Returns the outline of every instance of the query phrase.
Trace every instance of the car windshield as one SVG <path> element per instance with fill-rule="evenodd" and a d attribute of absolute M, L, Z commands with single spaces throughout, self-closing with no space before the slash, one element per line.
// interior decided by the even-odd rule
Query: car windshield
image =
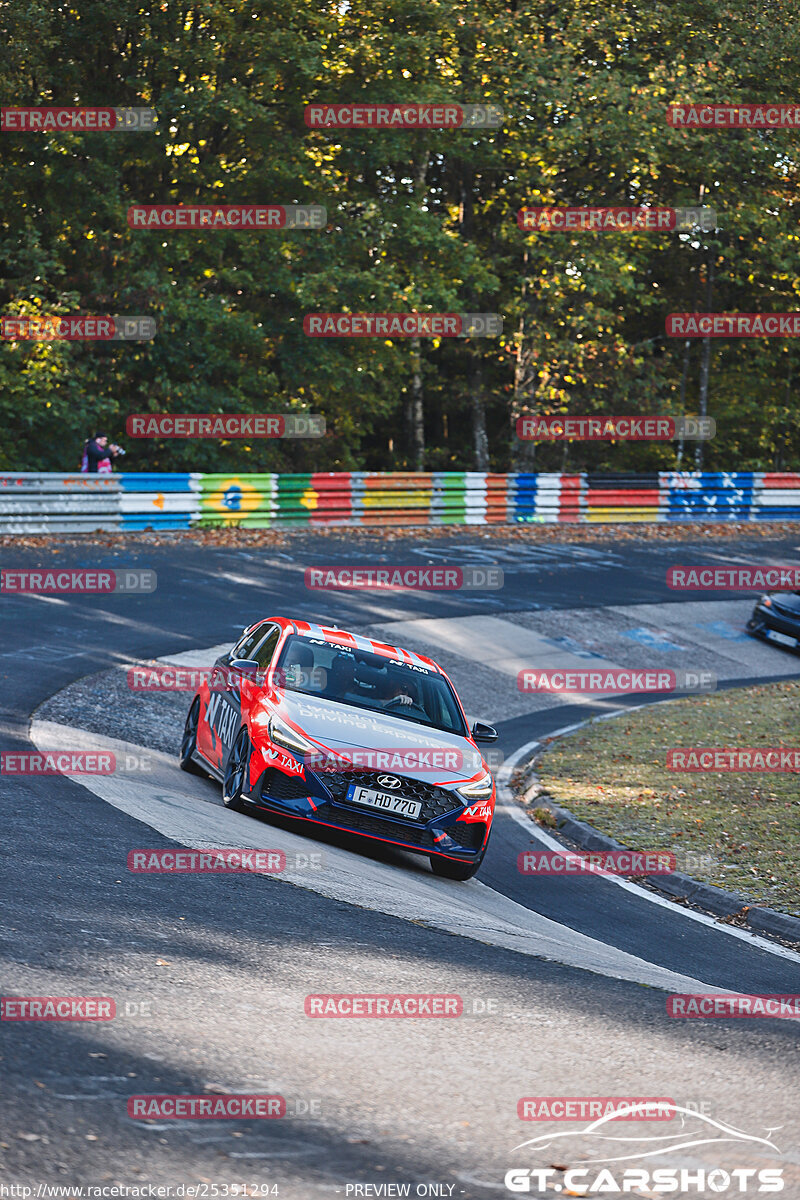
<path fill-rule="evenodd" d="M 370 710 L 463 736 L 467 731 L 451 686 L 441 674 L 422 665 L 410 664 L 375 653 L 304 636 L 291 635 L 284 645 L 273 678 L 274 682 L 288 690 L 313 695 L 355 707 Z"/>

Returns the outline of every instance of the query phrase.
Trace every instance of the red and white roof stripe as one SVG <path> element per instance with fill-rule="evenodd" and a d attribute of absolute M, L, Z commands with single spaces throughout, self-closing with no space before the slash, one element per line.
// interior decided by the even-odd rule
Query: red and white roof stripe
<path fill-rule="evenodd" d="M 301 635 L 322 639 L 333 644 L 345 644 L 361 650 L 401 660 L 410 664 L 425 667 L 441 673 L 441 668 L 431 659 L 400 647 L 396 647 L 343 630 L 320 626 L 316 624 L 294 619 L 293 624 L 296 632 Z"/>

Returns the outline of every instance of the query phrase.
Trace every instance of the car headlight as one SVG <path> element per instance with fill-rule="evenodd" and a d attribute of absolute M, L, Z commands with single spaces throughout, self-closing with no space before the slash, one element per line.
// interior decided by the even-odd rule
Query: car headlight
<path fill-rule="evenodd" d="M 490 798 L 492 793 L 493 785 L 493 781 L 491 773 L 487 772 L 482 776 L 476 780 L 454 789 L 463 797 L 469 801 L 476 801 Z"/>
<path fill-rule="evenodd" d="M 766 594 L 762 595 L 759 601 L 760 606 L 765 607 L 772 607 L 772 601 L 770 595 Z"/>
<path fill-rule="evenodd" d="M 269 720 L 268 729 L 269 737 L 275 744 L 299 754 L 305 754 L 316 750 L 312 743 L 304 737 L 293 730 L 277 716 L 273 715 Z"/>

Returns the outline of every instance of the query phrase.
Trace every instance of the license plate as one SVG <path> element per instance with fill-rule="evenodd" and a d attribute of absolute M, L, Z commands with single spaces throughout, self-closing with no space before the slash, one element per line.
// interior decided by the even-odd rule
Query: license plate
<path fill-rule="evenodd" d="M 773 630 L 767 630 L 767 637 L 771 640 L 787 646 L 796 647 L 797 645 L 797 638 L 793 636 L 787 635 L 781 632 Z"/>
<path fill-rule="evenodd" d="M 412 819 L 418 818 L 422 807 L 421 802 L 408 800 L 401 797 L 366 788 L 359 785 L 350 785 L 347 794 L 347 799 L 352 803 L 369 807 Z"/>

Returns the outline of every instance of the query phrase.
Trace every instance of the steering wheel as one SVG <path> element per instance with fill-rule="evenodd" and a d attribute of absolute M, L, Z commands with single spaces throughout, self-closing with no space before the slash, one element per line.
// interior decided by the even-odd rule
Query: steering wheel
<path fill-rule="evenodd" d="M 404 704 L 400 696 L 395 696 L 384 705 L 385 709 L 388 710 L 396 707 L 404 712 L 410 712 L 415 711 L 427 719 L 427 714 L 421 706 L 413 702 Z"/>

